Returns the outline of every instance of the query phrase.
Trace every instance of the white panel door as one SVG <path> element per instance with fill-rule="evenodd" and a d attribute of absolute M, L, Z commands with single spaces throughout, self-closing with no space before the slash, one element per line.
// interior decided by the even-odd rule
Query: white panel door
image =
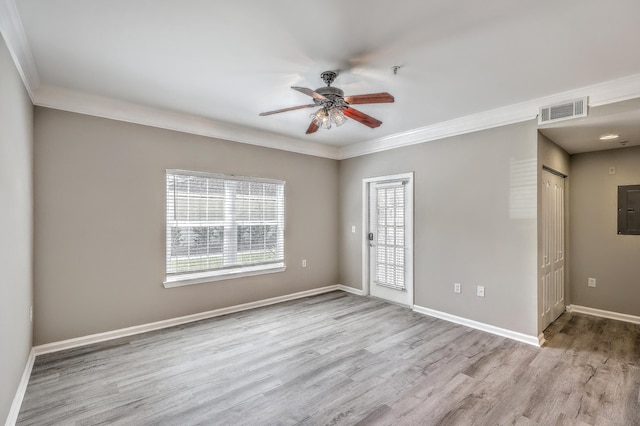
<path fill-rule="evenodd" d="M 370 295 L 408 306 L 413 306 L 413 290 L 412 275 L 409 270 L 412 264 L 409 260 L 410 253 L 409 246 L 411 238 L 408 233 L 412 226 L 412 212 L 409 208 L 407 185 L 408 181 L 403 179 L 388 182 L 372 182 L 369 187 L 369 227 L 368 231 L 369 249 L 369 281 Z"/>
<path fill-rule="evenodd" d="M 562 314 L 565 309 L 564 287 L 565 267 L 565 237 L 564 178 L 543 169 L 541 186 L 542 244 L 541 287 L 542 291 L 542 324 L 544 329 Z"/>

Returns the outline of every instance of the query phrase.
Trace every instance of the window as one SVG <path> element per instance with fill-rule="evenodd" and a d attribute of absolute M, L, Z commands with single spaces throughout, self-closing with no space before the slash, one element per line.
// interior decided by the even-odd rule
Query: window
<path fill-rule="evenodd" d="M 375 283 L 379 285 L 400 290 L 405 290 L 405 234 L 406 230 L 405 215 L 406 181 L 387 184 L 383 183 L 375 185 L 376 215 L 377 221 L 372 227 L 377 234 Z"/>
<path fill-rule="evenodd" d="M 175 170 L 166 170 L 166 274 L 165 287 L 169 287 L 284 270 L 284 181 Z"/>

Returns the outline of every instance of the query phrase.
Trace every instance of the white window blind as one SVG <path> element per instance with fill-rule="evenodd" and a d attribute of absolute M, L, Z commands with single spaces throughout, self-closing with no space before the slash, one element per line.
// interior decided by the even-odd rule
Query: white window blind
<path fill-rule="evenodd" d="M 203 277 L 262 270 L 284 266 L 284 181 L 174 170 L 167 170 L 166 177 L 166 269 L 167 279 L 183 276 L 190 277 L 195 275 Z"/>
<path fill-rule="evenodd" d="M 404 183 L 380 186 L 376 189 L 377 236 L 376 247 L 376 271 L 375 282 L 380 285 L 397 289 L 405 289 L 405 218 L 404 214 L 405 206 L 405 186 Z"/>

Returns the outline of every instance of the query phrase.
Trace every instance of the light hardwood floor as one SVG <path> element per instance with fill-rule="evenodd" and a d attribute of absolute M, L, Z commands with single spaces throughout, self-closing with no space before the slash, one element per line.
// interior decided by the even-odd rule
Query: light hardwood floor
<path fill-rule="evenodd" d="M 422 315 L 383 301 L 337 292 L 37 357 L 18 420 L 18 425 L 113 425 L 471 425 L 640 425 L 640 326 L 582 315 L 565 314 L 544 333 L 549 344 L 541 349 Z"/>

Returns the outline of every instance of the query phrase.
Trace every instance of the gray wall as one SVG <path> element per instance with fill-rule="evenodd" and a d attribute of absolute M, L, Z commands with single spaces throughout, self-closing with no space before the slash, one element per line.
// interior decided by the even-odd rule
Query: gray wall
<path fill-rule="evenodd" d="M 570 155 L 562 148 L 539 132 L 538 137 L 538 149 L 539 165 L 538 170 L 541 171 L 543 166 L 545 166 L 563 174 L 569 177 L 570 167 Z"/>
<path fill-rule="evenodd" d="M 415 304 L 537 337 L 537 227 L 536 194 L 537 138 L 536 123 L 532 121 L 340 161 L 340 194 L 339 277 L 341 284 L 361 288 L 362 222 L 362 178 L 415 171 Z M 474 293 L 477 284 L 485 285 L 487 297 L 479 298 Z M 453 282 L 462 283 L 462 294 L 453 294 Z M 357 233 L 351 233 L 351 225 L 356 225 Z"/>
<path fill-rule="evenodd" d="M 35 255 L 34 280 L 35 304 L 34 345 L 42 344 L 205 311 L 337 284 L 337 161 L 170 131 L 43 108 L 35 108 Z M 164 270 L 164 235 L 165 171 L 174 168 L 280 179 L 286 180 L 286 211 L 285 252 L 287 267 L 285 272 L 168 289 L 163 288 Z M 301 268 L 301 259 L 307 259 L 307 268 Z"/>
<path fill-rule="evenodd" d="M 33 187 L 32 182 L 33 147 L 33 107 L 5 44 L 4 40 L 0 36 L 0 221 L 3 231 L 0 240 L 0 269 L 2 273 L 0 289 L 0 423 L 6 418 L 23 373 L 32 344 L 32 328 L 29 316 L 29 310 L 32 304 Z"/>
<path fill-rule="evenodd" d="M 640 146 L 573 155 L 571 159 L 570 226 L 571 258 L 571 273 L 570 288 L 572 304 L 632 315 L 640 316 L 640 236 L 617 235 L 617 185 L 640 184 Z M 594 289 L 587 286 L 588 277 L 597 278 L 597 285 Z M 609 166 L 615 166 L 616 175 L 609 175 Z"/>

